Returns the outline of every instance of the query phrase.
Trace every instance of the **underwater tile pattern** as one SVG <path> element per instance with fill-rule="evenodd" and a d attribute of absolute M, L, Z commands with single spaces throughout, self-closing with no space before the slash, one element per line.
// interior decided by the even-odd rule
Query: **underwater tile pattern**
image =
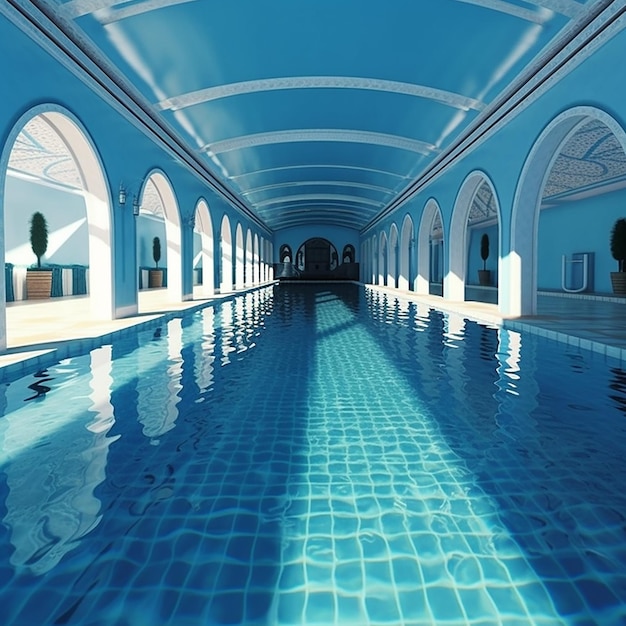
<path fill-rule="evenodd" d="M 481 326 L 351 285 L 278 285 L 164 323 L 3 386 L 0 425 L 0 605 L 5 626 L 43 624 L 144 626 L 245 624 L 370 625 L 617 624 L 626 622 L 626 498 L 621 494 L 624 481 L 626 375 L 610 360 L 536 337 Z"/>

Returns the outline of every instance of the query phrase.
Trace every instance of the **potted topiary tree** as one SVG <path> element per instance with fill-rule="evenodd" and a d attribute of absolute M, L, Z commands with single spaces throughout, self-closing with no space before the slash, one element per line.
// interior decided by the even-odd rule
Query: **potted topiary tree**
<path fill-rule="evenodd" d="M 46 220 L 44 216 L 41 212 L 36 212 L 31 216 L 30 225 L 30 240 L 31 248 L 37 259 L 37 265 L 27 269 L 26 282 L 26 293 L 27 299 L 43 299 L 51 297 L 52 275 L 52 270 L 49 268 L 42 267 L 41 260 L 47 251 L 48 241 L 48 228 Z"/>
<path fill-rule="evenodd" d="M 610 250 L 613 257 L 618 263 L 618 272 L 611 272 L 611 280 L 613 292 L 618 295 L 626 295 L 626 218 L 618 218 L 614 224 L 610 236 Z"/>
<path fill-rule="evenodd" d="M 163 270 L 159 269 L 158 264 L 161 258 L 161 245 L 159 236 L 155 236 L 153 239 L 152 253 L 155 264 L 155 269 L 151 269 L 149 272 L 149 288 L 159 288 L 163 286 Z"/>
<path fill-rule="evenodd" d="M 478 270 L 479 284 L 482 286 L 486 286 L 491 284 L 491 271 L 486 269 L 486 262 L 489 256 L 490 251 L 489 246 L 489 237 L 487 233 L 483 233 L 481 239 L 480 248 L 480 252 L 481 258 L 483 262 L 483 270 Z"/>

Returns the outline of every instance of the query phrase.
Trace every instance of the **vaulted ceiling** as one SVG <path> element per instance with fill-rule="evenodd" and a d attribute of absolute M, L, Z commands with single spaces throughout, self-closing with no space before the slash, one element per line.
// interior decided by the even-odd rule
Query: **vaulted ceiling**
<path fill-rule="evenodd" d="M 62 30 L 124 88 L 128 96 L 153 111 L 163 128 L 173 132 L 206 168 L 272 229 L 312 223 L 343 225 L 361 229 L 400 199 L 407 189 L 485 119 L 582 26 L 607 0 L 396 0 L 386 3 L 367 0 L 268 1 L 248 0 L 33 0 Z M 549 182 L 552 196 L 566 191 L 562 177 Z M 589 128 L 587 135 L 597 144 L 597 129 Z"/>

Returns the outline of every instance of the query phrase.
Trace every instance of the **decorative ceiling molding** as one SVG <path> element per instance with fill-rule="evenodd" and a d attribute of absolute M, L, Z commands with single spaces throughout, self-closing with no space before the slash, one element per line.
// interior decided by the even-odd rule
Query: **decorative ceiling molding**
<path fill-rule="evenodd" d="M 547 15 L 535 11 L 510 4 L 503 0 L 455 0 L 459 2 L 478 6 L 498 12 L 504 13 L 523 20 L 538 24 L 543 24 L 547 19 Z"/>
<path fill-rule="evenodd" d="M 323 202 L 325 201 L 334 202 L 338 201 L 362 205 L 363 204 L 377 207 L 381 207 L 384 203 L 375 201 L 357 196 L 337 194 L 303 194 L 292 196 L 283 196 L 259 202 L 254 204 L 256 209 L 261 209 L 268 206 L 278 204 L 290 203 L 308 201 Z"/>
<path fill-rule="evenodd" d="M 562 147 L 551 168 L 543 192 L 544 201 L 548 199 L 564 198 L 581 190 L 595 188 L 599 194 L 603 186 L 610 185 L 626 177 L 626 154 L 615 134 L 600 120 L 592 119 L 580 127 L 567 141 Z"/>
<path fill-rule="evenodd" d="M 457 109 L 482 111 L 486 104 L 474 99 L 452 92 L 416 84 L 372 78 L 333 76 L 303 76 L 298 77 L 270 78 L 226 84 L 199 90 L 163 100 L 156 105 L 159 110 L 177 110 L 218 99 L 252 93 L 279 90 L 302 89 L 347 89 L 380 91 L 405 95 L 433 100 Z"/>
<path fill-rule="evenodd" d="M 334 187 L 347 187 L 361 189 L 391 195 L 397 193 L 393 190 L 388 188 L 371 185 L 363 183 L 344 181 L 328 180 L 324 181 L 316 180 L 314 181 L 296 181 L 270 185 L 255 188 L 242 192 L 242 196 L 249 196 L 254 194 L 286 188 L 299 187 L 319 186 Z"/>
<path fill-rule="evenodd" d="M 128 0 L 71 0 L 59 7 L 59 11 L 64 18 L 74 19 L 89 14 L 101 12 L 96 18 L 103 24 L 109 24 L 124 19 L 166 7 L 197 1 L 195 0 L 147 0 L 128 6 L 124 6 L 118 9 L 113 8 L 122 5 L 127 5 Z"/>
<path fill-rule="evenodd" d="M 374 132 L 327 129 L 304 129 L 298 130 L 279 131 L 242 136 L 215 142 L 201 148 L 200 150 L 214 155 L 226 152 L 280 143 L 311 142 L 338 142 L 370 144 L 416 152 L 427 156 L 440 151 L 435 146 L 429 143 L 400 136 Z"/>
<path fill-rule="evenodd" d="M 235 181 L 238 179 L 256 175 L 262 175 L 269 172 L 277 172 L 301 169 L 310 169 L 314 168 L 355 170 L 359 172 L 377 174 L 399 178 L 405 180 L 409 180 L 409 176 L 390 171 L 356 166 L 346 165 L 320 164 L 304 164 L 302 165 L 283 166 L 258 170 L 252 170 L 235 175 L 229 176 L 229 179 Z"/>
<path fill-rule="evenodd" d="M 9 155 L 8 168 L 30 175 L 35 179 L 82 190 L 84 186 L 74 159 L 67 146 L 45 114 L 41 114 L 32 118 L 19 133 Z"/>
<path fill-rule="evenodd" d="M 550 10 L 556 13 L 572 18 L 577 17 L 584 8 L 584 4 L 580 4 L 577 0 L 524 0 L 527 2 Z"/>

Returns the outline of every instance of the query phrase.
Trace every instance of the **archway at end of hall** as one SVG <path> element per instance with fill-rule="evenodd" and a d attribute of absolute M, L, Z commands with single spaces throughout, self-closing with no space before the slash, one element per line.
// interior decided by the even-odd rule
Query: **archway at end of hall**
<path fill-rule="evenodd" d="M 116 315 L 113 290 L 112 207 L 110 194 L 103 167 L 91 138 L 78 120 L 71 113 L 56 105 L 41 105 L 31 109 L 19 118 L 9 134 L 0 158 L 0 174 L 1 218 L 4 225 L 4 243 L 1 254 L 8 267 L 16 272 L 6 282 L 8 271 L 1 273 L 0 282 L 3 303 L 26 296 L 26 269 L 36 260 L 30 248 L 28 222 L 36 211 L 43 214 L 48 226 L 48 247 L 43 261 L 57 264 L 52 272 L 54 295 L 80 295 L 89 293 L 89 314 L 92 319 L 113 319 Z M 7 343 L 6 309 L 3 305 L 0 317 L 0 349 L 5 349 Z M 68 280 L 63 267 L 71 268 L 78 265 L 84 269 L 78 278 L 72 268 Z"/>

